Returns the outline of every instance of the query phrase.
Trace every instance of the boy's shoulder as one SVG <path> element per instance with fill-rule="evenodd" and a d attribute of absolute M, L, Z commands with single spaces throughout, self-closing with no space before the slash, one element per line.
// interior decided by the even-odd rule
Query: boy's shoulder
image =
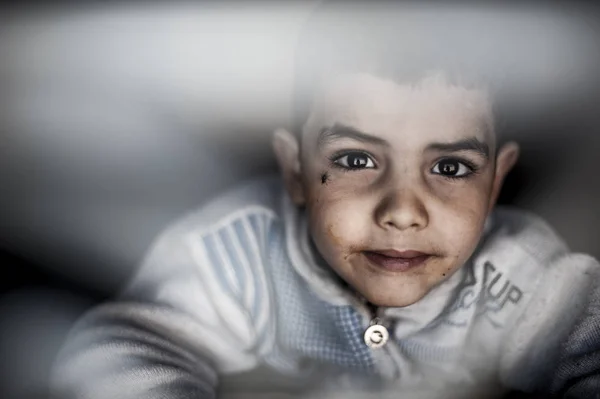
<path fill-rule="evenodd" d="M 600 266 L 597 260 L 586 254 L 572 252 L 556 231 L 544 220 L 533 213 L 512 207 L 498 207 L 493 214 L 492 226 L 480 250 L 474 260 L 475 279 L 479 280 L 491 304 L 497 302 L 503 305 L 514 304 L 514 310 L 522 309 L 527 311 L 508 312 L 504 315 L 509 318 L 521 314 L 521 327 L 533 331 L 537 329 L 532 325 L 547 323 L 549 329 L 568 312 L 572 313 L 583 306 L 587 299 L 587 294 L 600 277 Z M 499 305 L 498 310 L 504 307 Z"/>
<path fill-rule="evenodd" d="M 226 225 L 243 216 L 247 217 L 253 215 L 266 217 L 270 219 L 280 218 L 282 205 L 283 187 L 280 177 L 276 175 L 265 175 L 246 180 L 213 197 L 197 208 L 189 212 L 173 222 L 168 230 L 172 232 L 184 233 L 195 232 L 200 233 Z"/>
<path fill-rule="evenodd" d="M 497 206 L 493 212 L 491 218 L 491 225 L 486 238 L 483 252 L 487 254 L 493 254 L 500 257 L 504 263 L 516 258 L 526 260 L 528 264 L 532 264 L 548 266 L 559 257 L 569 254 L 570 250 L 567 244 L 551 225 L 539 216 L 532 212 L 511 206 Z"/>
<path fill-rule="evenodd" d="M 139 285 L 139 280 L 151 280 L 153 284 L 167 280 L 173 275 L 184 273 L 192 275 L 197 272 L 199 263 L 197 257 L 200 252 L 209 252 L 210 259 L 202 259 L 203 269 L 217 268 L 220 263 L 228 260 L 232 252 L 238 255 L 235 259 L 247 252 L 249 256 L 261 252 L 260 246 L 266 244 L 265 236 L 272 222 L 280 219 L 284 192 L 282 184 L 277 176 L 268 175 L 254 178 L 243 182 L 229 189 L 193 210 L 173 221 L 155 237 L 137 270 L 131 283 Z"/>
<path fill-rule="evenodd" d="M 280 213 L 284 193 L 283 186 L 277 177 L 269 175 L 251 179 L 231 188 L 173 222 L 156 237 L 130 280 L 121 292 L 121 297 L 157 301 L 178 309 L 183 309 L 192 314 L 197 314 L 199 304 L 207 304 L 215 301 L 219 302 L 218 307 L 237 309 L 237 302 L 248 308 L 256 308 L 258 303 L 268 303 L 268 290 L 261 285 L 266 273 L 262 266 L 265 246 L 278 239 L 279 235 L 269 236 L 273 223 L 280 219 Z"/>
<path fill-rule="evenodd" d="M 525 313 L 530 320 L 537 320 L 544 315 L 554 317 L 561 314 L 566 304 L 575 301 L 584 301 L 589 282 L 597 277 L 600 271 L 597 261 L 588 255 L 572 253 L 564 241 L 550 225 L 540 217 L 530 212 L 515 208 L 502 206 L 496 208 L 492 214 L 490 227 L 476 252 L 459 288 L 459 297 L 471 298 L 477 296 L 478 300 L 473 302 L 459 300 L 459 308 L 466 312 L 469 308 L 463 302 L 478 308 L 477 312 L 488 317 L 496 326 L 509 325 Z M 574 291 L 582 295 L 573 295 Z M 540 315 L 532 316 L 532 312 Z"/>
<path fill-rule="evenodd" d="M 501 206 L 494 211 L 492 226 L 478 257 L 484 289 L 491 304 L 500 303 L 490 314 L 507 322 L 506 326 L 510 326 L 502 357 L 502 377 L 521 389 L 532 389 L 531 382 L 548 372 L 554 360 L 554 349 L 558 347 L 587 305 L 590 294 L 600 280 L 600 265 L 597 260 L 586 254 L 572 252 L 564 241 L 549 223 L 533 213 L 512 207 Z M 509 306 L 514 309 L 503 316 L 500 310 Z"/>
<path fill-rule="evenodd" d="M 552 276 L 560 276 L 571 278 L 577 276 L 595 276 L 599 274 L 600 265 L 594 257 L 584 253 L 573 252 L 553 227 L 545 220 L 532 212 L 514 207 L 500 206 L 494 210 L 492 217 L 492 225 L 486 239 L 481 252 L 484 258 L 495 258 L 499 264 L 505 264 L 520 274 L 537 273 L 542 273 L 546 281 Z"/>

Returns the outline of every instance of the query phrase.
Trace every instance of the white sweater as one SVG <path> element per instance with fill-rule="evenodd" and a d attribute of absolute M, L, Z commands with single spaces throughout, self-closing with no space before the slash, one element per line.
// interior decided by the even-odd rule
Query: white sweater
<path fill-rule="evenodd" d="M 380 308 L 375 315 L 339 281 L 335 274 L 314 256 L 303 211 L 293 207 L 277 178 L 255 181 L 225 194 L 195 213 L 185 217 L 161 235 L 119 299 L 90 311 L 74 328 L 54 368 L 53 390 L 59 398 L 184 398 L 297 396 L 321 398 L 374 397 L 433 398 L 500 397 L 510 390 L 530 391 L 550 389 L 558 363 L 566 356 L 560 345 L 581 322 L 589 323 L 589 300 L 596 289 L 600 270 L 598 262 L 589 256 L 569 253 L 568 248 L 544 221 L 521 211 L 498 208 L 488 222 L 479 246 L 467 264 L 414 305 L 402 308 Z M 383 348 L 371 349 L 364 343 L 363 334 L 374 316 L 378 316 L 390 331 L 390 340 Z M 569 377 L 565 375 L 554 389 L 564 389 Z"/>

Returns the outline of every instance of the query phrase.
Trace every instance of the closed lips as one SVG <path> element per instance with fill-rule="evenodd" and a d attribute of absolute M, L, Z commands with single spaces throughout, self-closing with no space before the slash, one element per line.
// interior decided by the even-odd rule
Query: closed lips
<path fill-rule="evenodd" d="M 379 250 L 375 251 L 364 251 L 363 253 L 369 262 L 379 268 L 394 272 L 398 271 L 402 272 L 421 265 L 431 257 L 429 254 L 414 250 L 399 251 L 395 250 Z"/>
<path fill-rule="evenodd" d="M 399 250 L 377 250 L 375 251 L 365 251 L 366 253 L 379 255 L 391 258 L 411 259 L 423 256 L 430 256 L 427 254 L 419 251 L 413 250 L 397 251 Z"/>

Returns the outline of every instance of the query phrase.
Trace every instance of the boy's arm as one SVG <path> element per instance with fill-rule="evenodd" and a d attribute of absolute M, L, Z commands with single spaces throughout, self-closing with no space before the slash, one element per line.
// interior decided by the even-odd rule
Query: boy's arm
<path fill-rule="evenodd" d="M 210 361 L 210 355 L 191 350 L 184 337 L 173 339 L 172 332 L 174 326 L 179 326 L 183 329 L 193 329 L 193 321 L 176 311 L 161 306 L 130 303 L 104 305 L 87 314 L 78 324 L 61 354 L 54 371 L 52 392 L 53 397 L 69 399 L 106 398 L 213 398 L 217 380 L 214 366 Z"/>
<path fill-rule="evenodd" d="M 594 288 L 589 297 L 589 302 L 582 316 L 578 321 L 562 347 L 560 359 L 553 379 L 552 390 L 561 397 L 578 398 L 600 398 L 600 281 L 595 280 Z"/>
<path fill-rule="evenodd" d="M 160 238 L 119 301 L 103 305 L 91 311 L 77 323 L 60 354 L 53 371 L 52 386 L 53 394 L 62 399 L 139 398 L 214 398 L 219 374 L 248 370 L 256 364 L 255 345 L 256 334 L 248 310 L 214 276 L 216 266 L 203 255 L 202 237 L 177 228 L 169 231 Z M 235 285 L 235 276 L 230 276 L 230 283 Z"/>
<path fill-rule="evenodd" d="M 505 349 L 501 362 L 501 377 L 504 384 L 509 388 L 525 392 L 543 392 L 547 395 L 564 389 L 570 384 L 580 384 L 572 372 L 568 375 L 554 372 L 565 367 L 565 361 L 577 351 L 581 346 L 591 336 L 577 336 L 576 332 L 584 326 L 592 327 L 594 310 L 598 314 L 598 299 L 595 305 L 593 298 L 598 296 L 598 283 L 600 276 L 600 264 L 592 257 L 580 254 L 564 254 L 556 258 L 544 271 L 543 277 L 525 310 L 511 328 L 504 345 Z M 563 342 L 569 343 L 565 348 Z"/>

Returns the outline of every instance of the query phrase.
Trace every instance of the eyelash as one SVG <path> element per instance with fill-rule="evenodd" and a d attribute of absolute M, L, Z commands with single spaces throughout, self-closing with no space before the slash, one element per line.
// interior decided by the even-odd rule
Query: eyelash
<path fill-rule="evenodd" d="M 339 169 L 344 172 L 352 172 L 359 171 L 367 169 L 377 169 L 377 163 L 374 156 L 367 152 L 363 150 L 343 150 L 332 154 L 329 158 L 330 163 L 332 167 Z M 374 167 L 370 168 L 357 168 L 345 167 L 337 163 L 342 157 L 354 154 L 360 154 L 370 158 L 374 165 Z"/>
<path fill-rule="evenodd" d="M 341 150 L 328 157 L 332 167 L 342 170 L 344 172 L 352 172 L 367 169 L 377 169 L 377 164 L 374 157 L 366 151 L 360 150 Z M 452 181 L 470 178 L 479 171 L 479 167 L 472 162 L 466 159 L 455 157 L 444 157 L 435 161 L 434 165 L 430 170 L 436 167 L 435 166 L 444 161 L 452 161 L 460 163 L 464 165 L 469 169 L 469 173 L 461 176 L 450 176 L 439 173 L 432 173 Z M 374 168 L 353 168 L 345 167 L 337 163 L 342 157 L 355 154 L 360 154 L 370 158 L 375 166 Z"/>
<path fill-rule="evenodd" d="M 460 163 L 464 165 L 469 169 L 469 173 L 461 176 L 450 176 L 431 172 L 434 174 L 453 181 L 470 178 L 479 171 L 479 166 L 468 160 L 456 157 L 446 157 L 436 160 L 433 167 L 429 170 L 432 170 L 435 166 L 444 161 L 452 161 Z"/>

